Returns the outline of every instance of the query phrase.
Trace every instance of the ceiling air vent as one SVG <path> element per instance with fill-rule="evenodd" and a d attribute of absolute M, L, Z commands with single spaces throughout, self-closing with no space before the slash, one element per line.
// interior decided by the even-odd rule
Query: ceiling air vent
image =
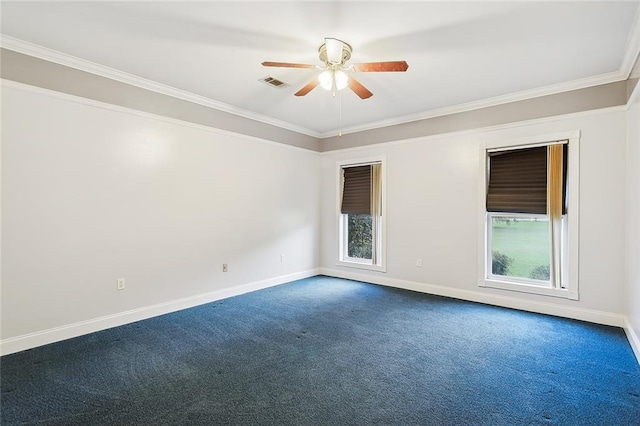
<path fill-rule="evenodd" d="M 267 76 L 258 80 L 272 86 L 281 88 L 287 86 L 287 84 L 282 81 L 281 81 L 270 76 Z"/>

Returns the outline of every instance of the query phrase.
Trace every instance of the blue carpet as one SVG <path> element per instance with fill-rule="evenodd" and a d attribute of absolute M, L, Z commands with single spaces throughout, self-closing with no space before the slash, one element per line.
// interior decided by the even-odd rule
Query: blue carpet
<path fill-rule="evenodd" d="M 506 309 L 362 283 L 319 276 L 2 357 L 0 421 L 4 425 L 30 424 L 47 425 L 496 425 L 640 425 L 640 369 L 622 329 Z"/>

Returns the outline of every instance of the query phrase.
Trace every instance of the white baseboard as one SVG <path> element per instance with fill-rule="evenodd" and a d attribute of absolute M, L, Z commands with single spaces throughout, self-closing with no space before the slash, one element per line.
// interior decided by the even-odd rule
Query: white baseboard
<path fill-rule="evenodd" d="M 33 348 L 47 344 L 138 321 L 215 301 L 270 287 L 301 279 L 319 275 L 319 269 L 314 269 L 249 283 L 193 296 L 170 301 L 115 314 L 32 333 L 11 338 L 0 340 L 0 355 L 5 355 Z"/>
<path fill-rule="evenodd" d="M 638 362 L 640 365 L 640 336 L 636 330 L 632 326 L 630 322 L 626 318 L 625 322 L 626 322 L 624 329 L 627 336 L 629 342 L 632 348 Z"/>
<path fill-rule="evenodd" d="M 375 276 L 353 272 L 326 268 L 317 268 L 228 288 L 106 316 L 6 339 L 0 340 L 0 355 L 5 355 L 106 329 L 123 325 L 215 301 L 321 274 L 328 276 L 355 280 L 392 287 L 493 305 L 615 326 L 624 328 L 637 359 L 640 364 L 640 337 L 624 316 L 606 312 L 570 307 L 554 304 L 528 300 L 521 300 L 516 298 L 411 281 Z"/>
<path fill-rule="evenodd" d="M 532 312 L 580 320 L 601 324 L 621 327 L 625 326 L 625 316 L 613 313 L 605 312 L 531 300 L 527 300 L 506 296 L 485 293 L 478 291 L 474 291 L 392 278 L 387 276 L 376 276 L 349 271 L 326 268 L 320 268 L 320 273 L 324 275 L 361 281 L 392 287 L 410 290 L 424 293 L 455 298 L 475 302 Z"/>

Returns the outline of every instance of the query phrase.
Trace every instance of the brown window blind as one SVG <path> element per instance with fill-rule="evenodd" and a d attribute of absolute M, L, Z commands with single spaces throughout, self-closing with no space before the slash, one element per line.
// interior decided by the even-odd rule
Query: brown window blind
<path fill-rule="evenodd" d="M 523 213 L 538 214 L 547 214 L 547 146 L 537 147 L 489 153 L 489 182 L 487 192 L 486 207 L 489 212 Z"/>
<path fill-rule="evenodd" d="M 343 173 L 344 179 L 341 212 L 343 214 L 371 214 L 372 170 L 372 165 L 348 167 L 343 168 Z"/>

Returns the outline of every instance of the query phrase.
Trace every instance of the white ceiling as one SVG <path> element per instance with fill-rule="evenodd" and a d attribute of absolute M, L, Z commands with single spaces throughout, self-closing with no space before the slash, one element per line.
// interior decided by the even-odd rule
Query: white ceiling
<path fill-rule="evenodd" d="M 422 118 L 458 106 L 495 98 L 505 100 L 626 79 L 638 49 L 638 1 L 573 2 L 305 2 L 146 2 L 1 2 L 3 45 L 25 41 L 210 99 L 215 106 L 316 136 L 331 136 L 340 128 L 347 131 Z M 314 69 L 263 68 L 263 60 L 320 64 L 317 51 L 325 36 L 342 39 L 353 46 L 352 62 L 406 60 L 410 66 L 406 73 L 358 73 L 355 77 L 375 94 L 365 101 L 346 89 L 335 98 L 319 87 L 303 98 L 292 95 L 319 73 Z M 284 88 L 275 88 L 257 81 L 268 74 L 289 84 Z"/>

